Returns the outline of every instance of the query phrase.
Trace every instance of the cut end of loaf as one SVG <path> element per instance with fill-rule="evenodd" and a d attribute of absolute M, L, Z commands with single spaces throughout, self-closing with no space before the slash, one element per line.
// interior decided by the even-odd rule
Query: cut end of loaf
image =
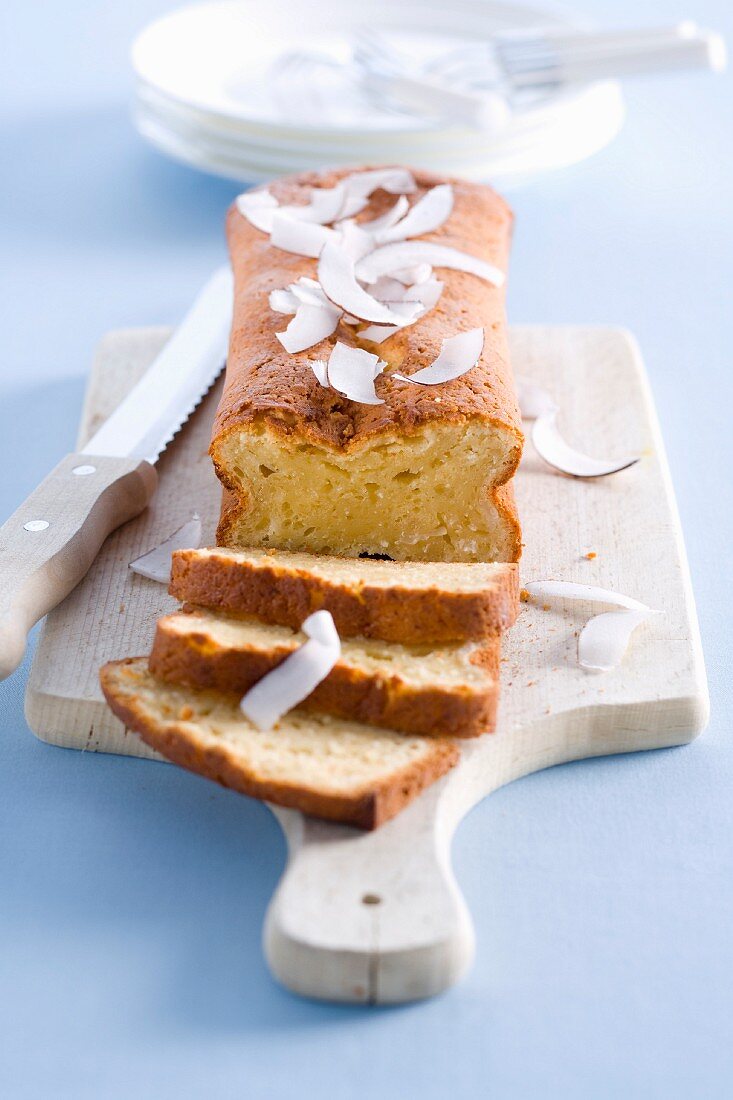
<path fill-rule="evenodd" d="M 131 658 L 106 664 L 100 672 L 101 687 L 112 710 L 128 728 L 172 762 L 241 792 L 322 818 L 371 829 L 391 818 L 458 761 L 458 749 L 450 739 L 412 736 L 297 710 L 285 716 L 273 731 L 260 731 L 248 722 L 235 701 L 215 692 L 182 688 L 159 681 L 148 671 L 146 658 Z"/>
<path fill-rule="evenodd" d="M 264 420 L 225 433 L 211 448 L 219 475 L 232 491 L 237 503 L 224 508 L 217 539 L 224 546 L 253 546 L 357 557 L 361 554 L 386 555 L 396 560 L 472 562 L 518 560 L 521 548 L 519 525 L 510 497 L 494 488 L 508 478 L 518 460 L 519 447 L 513 434 L 480 421 L 435 423 L 410 434 L 387 433 L 371 436 L 357 446 L 337 449 L 272 429 Z"/>

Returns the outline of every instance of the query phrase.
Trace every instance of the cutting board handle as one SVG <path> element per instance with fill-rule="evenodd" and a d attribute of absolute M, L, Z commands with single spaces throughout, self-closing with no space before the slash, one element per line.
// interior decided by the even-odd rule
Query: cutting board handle
<path fill-rule="evenodd" d="M 273 809 L 284 828 L 289 847 L 288 865 L 268 911 L 264 934 L 266 959 L 276 980 L 300 995 L 343 1002 L 396 1003 L 426 998 L 443 991 L 459 979 L 472 962 L 475 938 L 467 906 L 456 884 L 450 864 L 450 842 L 453 828 L 440 811 L 440 792 L 434 788 L 395 819 L 373 833 L 363 833 L 310 819 L 292 812 Z"/>

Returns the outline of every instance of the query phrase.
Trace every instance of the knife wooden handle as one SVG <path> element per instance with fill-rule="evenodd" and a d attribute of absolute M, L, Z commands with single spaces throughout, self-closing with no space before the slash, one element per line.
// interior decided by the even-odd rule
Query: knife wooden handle
<path fill-rule="evenodd" d="M 108 534 L 123 523 L 139 514 L 149 502 L 158 483 L 154 466 L 139 458 L 96 457 L 84 454 L 71 454 L 63 460 L 0 529 L 0 679 L 7 677 L 22 661 L 29 628 L 65 598 L 87 572 Z"/>

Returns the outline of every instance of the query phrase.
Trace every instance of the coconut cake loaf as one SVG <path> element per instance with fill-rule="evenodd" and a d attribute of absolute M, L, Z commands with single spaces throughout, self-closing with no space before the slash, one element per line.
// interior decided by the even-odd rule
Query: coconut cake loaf
<path fill-rule="evenodd" d="M 503 290 L 475 274 L 434 265 L 434 275 L 444 284 L 439 302 L 416 321 L 376 345 L 360 335 L 371 326 L 340 321 L 333 334 L 303 351 L 287 352 L 277 337 L 288 322 L 269 306 L 269 295 L 301 278 L 316 279 L 318 260 L 278 248 L 234 206 L 228 213 L 227 234 L 235 283 L 234 314 L 224 391 L 214 425 L 211 452 L 219 478 L 227 490 L 217 538 L 223 546 L 272 548 L 349 556 L 384 555 L 397 560 L 474 562 L 518 560 L 522 540 L 510 483 L 521 456 L 522 432 L 508 355 Z M 505 271 L 508 263 L 512 217 L 504 201 L 487 186 L 415 172 L 415 189 L 405 197 L 411 208 L 435 186 L 450 182 L 454 206 L 442 225 L 418 239 L 446 246 Z M 374 384 L 380 404 L 363 404 L 320 382 L 315 371 L 338 343 L 376 353 L 386 365 Z M 483 328 L 483 349 L 473 370 L 440 385 L 419 385 L 394 377 L 395 372 L 409 376 L 435 362 L 446 339 Z M 280 204 L 305 205 L 313 195 L 351 178 L 353 169 L 293 176 L 275 182 L 267 192 Z M 377 189 L 355 219 L 362 225 L 390 211 L 396 196 Z"/>

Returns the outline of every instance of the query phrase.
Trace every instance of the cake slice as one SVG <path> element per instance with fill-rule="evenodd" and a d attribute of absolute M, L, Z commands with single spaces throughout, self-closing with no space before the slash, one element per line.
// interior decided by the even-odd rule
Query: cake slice
<path fill-rule="evenodd" d="M 307 709 L 410 733 L 467 737 L 494 731 L 499 693 L 498 678 L 499 638 L 481 643 L 454 643 L 443 647 L 405 646 L 359 638 L 343 640 L 341 656 L 330 673 L 301 705 Z M 159 619 L 149 663 L 150 671 L 159 679 L 199 689 L 213 689 L 242 695 L 306 641 L 306 635 L 286 627 L 230 618 L 221 614 L 192 608 Z"/>
<path fill-rule="evenodd" d="M 161 682 L 149 672 L 146 658 L 132 658 L 106 664 L 99 675 L 107 703 L 128 729 L 137 732 L 145 742 L 173 762 L 248 795 L 327 819 L 372 830 L 392 817 L 456 763 L 459 753 L 451 739 L 411 736 L 299 710 L 292 711 L 271 731 L 259 731 L 243 716 L 235 699 L 210 691 L 198 691 Z"/>
<path fill-rule="evenodd" d="M 500 634 L 514 623 L 519 607 L 518 567 L 507 563 L 427 563 L 383 561 L 251 549 L 202 548 L 174 552 L 169 592 L 180 600 L 211 609 L 247 615 L 297 630 L 308 615 L 322 608 L 330 611 L 341 638 L 358 636 L 411 645 L 419 645 L 481 639 Z"/>
<path fill-rule="evenodd" d="M 304 277 L 317 278 L 318 261 L 279 248 L 234 205 L 228 213 L 227 235 L 235 282 L 234 313 L 224 390 L 213 429 L 211 453 L 219 477 L 227 491 L 216 541 L 223 545 L 272 547 L 357 557 L 362 553 L 387 555 L 396 560 L 449 561 L 517 561 L 521 551 L 521 534 L 510 482 L 520 460 L 523 438 L 509 358 L 503 290 L 480 276 L 434 264 L 434 276 L 444 285 L 439 302 L 419 319 L 376 345 L 359 334 L 367 330 L 341 320 L 332 335 L 303 351 L 288 353 L 278 339 L 288 320 L 270 308 L 269 295 Z M 412 207 L 435 185 L 451 184 L 454 203 L 448 219 L 432 232 L 415 239 L 459 251 L 506 272 L 513 219 L 507 204 L 488 186 L 457 179 L 447 180 L 421 171 L 414 173 L 416 188 L 407 196 Z M 387 365 L 375 384 L 380 404 L 361 404 L 318 382 L 312 363 L 327 360 L 337 342 L 378 354 Z M 443 341 L 481 327 L 485 340 L 479 362 L 462 376 L 439 385 L 411 384 L 392 376 L 397 372 L 410 375 L 436 361 Z M 314 193 L 334 187 L 354 173 L 352 168 L 288 177 L 269 185 L 270 202 L 306 205 Z M 377 190 L 356 221 L 374 220 L 394 205 L 396 196 Z"/>

